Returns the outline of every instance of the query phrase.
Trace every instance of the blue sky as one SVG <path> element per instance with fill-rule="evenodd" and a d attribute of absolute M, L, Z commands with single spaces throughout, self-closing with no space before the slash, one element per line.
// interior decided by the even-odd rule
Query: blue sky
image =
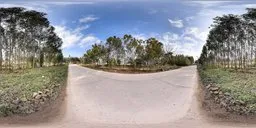
<path fill-rule="evenodd" d="M 154 37 L 158 39 L 167 46 L 172 48 L 175 53 L 180 54 L 192 55 L 197 58 L 200 55 L 201 49 L 206 40 L 210 25 L 212 22 L 212 18 L 226 14 L 240 14 L 245 13 L 245 8 L 252 7 L 256 7 L 256 2 L 250 1 L 237 1 L 233 2 L 229 1 L 182 1 L 162 0 L 163 1 L 152 0 L 103 0 L 66 1 L 62 0 L 42 1 L 14 1 L 16 0 L 2 1 L 0 0 L 0 7 L 24 7 L 30 9 L 46 12 L 50 22 L 56 28 L 56 32 L 62 39 L 64 43 L 62 48 L 63 50 L 64 56 L 75 56 L 79 57 L 83 55 L 86 50 L 89 49 L 92 44 L 104 42 L 108 36 L 121 36 L 125 34 L 130 34 L 141 39 L 146 39 L 150 37 Z"/>

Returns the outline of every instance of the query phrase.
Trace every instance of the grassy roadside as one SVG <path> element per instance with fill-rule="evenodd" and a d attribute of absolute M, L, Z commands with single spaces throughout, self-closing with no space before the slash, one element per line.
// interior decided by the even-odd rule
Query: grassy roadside
<path fill-rule="evenodd" d="M 135 68 L 131 66 L 113 66 L 111 67 L 99 65 L 83 64 L 81 64 L 81 66 L 97 70 L 105 71 L 109 72 L 126 73 L 131 74 L 148 73 L 152 73 L 157 72 L 166 71 L 174 69 L 177 69 L 181 67 L 179 66 L 171 66 L 167 65 L 163 66 L 149 67 L 139 67 Z"/>
<path fill-rule="evenodd" d="M 59 92 L 61 88 L 65 85 L 67 76 L 67 72 L 68 66 L 64 65 L 66 66 L 61 66 L 49 67 L 34 69 L 29 69 L 24 71 L 20 71 L 15 73 L 0 73 L 0 116 L 5 116 L 13 114 L 28 114 L 40 110 L 43 105 L 48 102 L 57 98 Z"/>
<path fill-rule="evenodd" d="M 214 96 L 217 103 L 219 103 L 229 111 L 231 112 L 235 112 L 241 114 L 255 114 L 256 112 L 256 69 L 252 69 L 245 71 L 240 71 L 220 69 L 214 69 L 208 68 L 210 69 L 200 70 L 199 69 L 199 73 L 202 81 L 204 85 L 208 88 L 212 85 L 214 85 L 210 90 L 217 90 L 218 92 L 212 92 Z"/>

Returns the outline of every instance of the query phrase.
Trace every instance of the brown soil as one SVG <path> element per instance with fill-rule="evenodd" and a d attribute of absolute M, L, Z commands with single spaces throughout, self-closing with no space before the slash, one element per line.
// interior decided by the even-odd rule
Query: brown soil
<path fill-rule="evenodd" d="M 4 117 L 0 118 L 0 123 L 3 124 L 36 124 L 49 122 L 53 122 L 60 119 L 63 116 L 60 116 L 64 113 L 66 105 L 65 101 L 66 93 L 66 86 L 61 88 L 59 96 L 53 101 L 50 101 L 45 104 L 44 105 L 40 111 L 33 113 L 29 115 L 13 115 L 6 117 Z"/>
<path fill-rule="evenodd" d="M 142 68 L 135 68 L 128 66 L 122 67 L 124 66 L 115 67 L 109 68 L 111 67 L 101 66 L 96 66 L 82 65 L 82 66 L 93 69 L 98 70 L 109 72 L 121 73 L 126 74 L 135 74 L 150 73 L 162 72 L 165 71 L 172 70 L 180 68 L 179 66 L 174 66 L 167 69 L 159 68 L 146 68 L 148 67 Z"/>
<path fill-rule="evenodd" d="M 201 111 L 203 115 L 205 115 L 206 118 L 213 121 L 228 122 L 238 122 L 245 123 L 256 124 L 256 114 L 255 116 L 239 115 L 234 113 L 228 112 L 224 109 L 226 108 L 221 107 L 220 104 L 216 103 L 209 93 L 207 93 L 206 89 L 202 84 L 200 80 L 199 80 L 198 93 L 197 92 L 198 98 L 198 103 Z"/>

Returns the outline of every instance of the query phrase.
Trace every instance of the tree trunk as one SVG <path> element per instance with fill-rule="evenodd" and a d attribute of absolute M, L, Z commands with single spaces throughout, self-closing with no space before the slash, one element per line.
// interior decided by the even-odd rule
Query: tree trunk
<path fill-rule="evenodd" d="M 2 70 L 2 62 L 3 62 L 2 49 L 3 49 L 1 44 L 0 44 L 0 70 Z M 1 42 L 2 43 L 2 42 Z"/>

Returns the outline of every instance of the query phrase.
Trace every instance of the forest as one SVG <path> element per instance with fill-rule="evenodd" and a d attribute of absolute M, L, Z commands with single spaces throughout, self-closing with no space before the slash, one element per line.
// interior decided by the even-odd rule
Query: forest
<path fill-rule="evenodd" d="M 46 17 L 46 13 L 39 12 L 32 10 L 28 10 L 24 8 L 16 7 L 11 8 L 0 8 L 0 70 L 4 70 L 23 69 L 39 67 L 60 64 L 63 58 L 61 48 L 62 42 L 61 38 L 58 37 L 54 31 L 54 27 L 50 25 L 50 23 Z"/>
<path fill-rule="evenodd" d="M 192 56 L 178 55 L 174 55 L 173 48 L 168 45 L 165 45 L 159 41 L 155 38 L 150 38 L 146 40 L 137 39 L 130 35 L 126 34 L 122 37 L 118 37 L 114 36 L 107 38 L 105 43 L 97 44 L 92 45 L 91 49 L 87 50 L 82 59 L 83 63 L 89 64 L 102 65 L 106 65 L 110 67 L 113 66 L 128 65 L 134 67 L 149 67 L 163 65 L 167 65 L 186 66 L 190 65 L 194 63 L 194 59 Z"/>
<path fill-rule="evenodd" d="M 54 27 L 49 22 L 45 13 L 18 7 L 14 7 L 12 8 L 0 8 L 0 93 L 0 116 L 8 116 L 14 114 L 28 114 L 41 110 L 44 104 L 56 99 L 65 85 L 68 72 L 68 65 L 60 65 L 63 61 L 63 57 L 61 48 L 62 44 L 62 39 L 58 37 L 54 31 Z"/>
<path fill-rule="evenodd" d="M 217 17 L 213 19 L 213 23 L 210 28 L 211 28 L 206 43 L 203 47 L 199 62 L 202 65 L 214 66 L 219 67 L 227 68 L 244 69 L 255 66 L 256 62 L 256 42 L 255 44 L 256 38 L 256 8 L 248 8 L 246 13 L 242 15 L 238 15 L 230 14 Z"/>
<path fill-rule="evenodd" d="M 248 8 L 246 13 L 241 15 L 228 14 L 226 15 L 215 17 L 209 31 L 208 38 L 205 45 L 203 46 L 201 55 L 198 61 L 198 69 L 201 79 L 206 91 L 206 96 L 211 95 L 212 99 L 214 100 L 214 104 L 218 105 L 222 108 L 229 112 L 234 113 L 241 115 L 255 115 L 256 111 L 256 94 L 254 90 L 256 86 L 256 71 L 255 69 L 256 63 L 256 9 L 255 8 Z"/>

